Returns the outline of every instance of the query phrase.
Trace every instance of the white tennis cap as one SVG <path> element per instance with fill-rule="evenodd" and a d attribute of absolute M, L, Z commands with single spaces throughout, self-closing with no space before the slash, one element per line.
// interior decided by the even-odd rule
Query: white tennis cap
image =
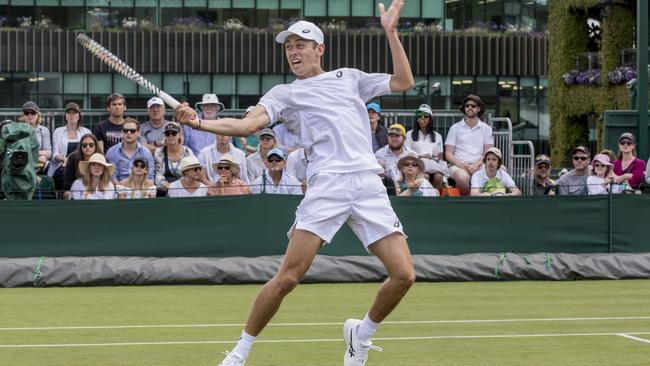
<path fill-rule="evenodd" d="M 306 21 L 302 20 L 293 24 L 286 30 L 279 33 L 278 34 L 275 39 L 277 43 L 283 44 L 287 38 L 291 35 L 296 35 L 302 38 L 315 41 L 318 44 L 324 44 L 324 36 L 322 31 L 313 23 Z"/>
<path fill-rule="evenodd" d="M 147 103 L 147 108 L 151 108 L 154 105 L 160 105 L 164 106 L 164 103 L 162 99 L 158 97 L 153 97 L 149 99 Z"/>

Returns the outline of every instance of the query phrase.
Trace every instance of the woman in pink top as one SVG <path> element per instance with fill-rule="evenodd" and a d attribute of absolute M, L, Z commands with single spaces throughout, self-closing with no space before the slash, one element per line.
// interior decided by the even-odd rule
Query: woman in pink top
<path fill-rule="evenodd" d="M 247 184 L 239 178 L 240 168 L 234 158 L 229 155 L 224 155 L 219 162 L 213 164 L 213 168 L 219 174 L 219 178 L 209 189 L 208 194 L 218 196 L 251 194 L 251 190 Z"/>
<path fill-rule="evenodd" d="M 618 159 L 614 161 L 614 171 L 617 183 L 628 183 L 633 189 L 638 189 L 643 181 L 644 177 L 645 162 L 643 160 L 636 157 L 635 142 L 635 138 L 633 134 L 625 131 L 619 138 L 619 148 Z"/>

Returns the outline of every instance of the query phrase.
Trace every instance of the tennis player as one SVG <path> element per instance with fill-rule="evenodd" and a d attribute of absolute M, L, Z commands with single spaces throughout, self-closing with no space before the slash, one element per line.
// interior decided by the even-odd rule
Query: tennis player
<path fill-rule="evenodd" d="M 294 289 L 310 267 L 320 248 L 329 241 L 344 223 L 348 224 L 367 250 L 379 258 L 385 267 L 388 277 L 381 286 L 372 305 L 363 320 L 349 319 L 344 323 L 344 337 L 346 344 L 344 366 L 360 366 L 365 364 L 369 349 L 378 349 L 370 341 L 379 324 L 398 304 L 415 280 L 413 264 L 401 223 L 391 207 L 386 191 L 377 173 L 381 170 L 372 151 L 370 126 L 367 121 L 366 102 L 375 97 L 409 89 L 414 83 L 408 59 L 398 36 L 397 26 L 404 0 L 395 0 L 387 10 L 380 4 L 381 23 L 386 35 L 392 55 L 394 74 L 368 74 L 355 69 L 344 68 L 327 72 L 321 68 L 321 59 L 325 50 L 323 33 L 315 24 L 305 21 L 298 21 L 276 36 L 276 41 L 284 46 L 288 64 L 298 79 L 290 84 L 276 86 L 263 96 L 256 107 L 243 119 L 224 118 L 217 120 L 199 120 L 194 111 L 185 103 L 177 109 L 177 120 L 194 128 L 224 135 L 247 136 L 271 125 L 272 121 L 283 119 L 288 129 L 300 135 L 309 162 L 307 174 L 308 188 L 304 198 L 297 209 L 295 221 L 288 233 L 289 243 L 282 263 L 276 275 L 260 290 L 238 343 L 219 365 L 226 366 L 243 365 L 256 338 L 278 310 L 284 297 Z"/>

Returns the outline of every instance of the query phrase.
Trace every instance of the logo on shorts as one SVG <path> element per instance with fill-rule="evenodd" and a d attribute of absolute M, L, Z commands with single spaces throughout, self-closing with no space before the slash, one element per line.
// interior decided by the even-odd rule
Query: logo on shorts
<path fill-rule="evenodd" d="M 341 78 L 343 73 L 341 72 L 343 71 L 339 71 L 336 73 L 336 77 Z"/>
<path fill-rule="evenodd" d="M 394 227 L 400 227 L 401 224 L 399 220 L 396 220 L 394 224 Z"/>

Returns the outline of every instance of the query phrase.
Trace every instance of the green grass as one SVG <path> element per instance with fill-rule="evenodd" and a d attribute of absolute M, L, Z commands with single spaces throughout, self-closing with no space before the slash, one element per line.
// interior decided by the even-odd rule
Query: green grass
<path fill-rule="evenodd" d="M 368 366 L 421 365 L 485 365 L 584 366 L 605 365 L 650 365 L 650 344 L 616 335 L 616 333 L 636 333 L 637 337 L 650 340 L 650 280 L 628 281 L 429 283 L 417 283 L 399 307 L 378 330 L 375 341 L 385 352 L 371 352 Z M 221 359 L 220 352 L 230 349 L 239 335 L 251 304 L 260 286 L 181 286 L 9 289 L 0 289 L 0 365 L 194 365 L 216 365 Z M 287 298 L 272 324 L 258 338 L 246 365 L 256 366 L 340 365 L 344 347 L 341 334 L 342 322 L 349 317 L 363 317 L 379 284 L 320 284 L 301 286 Z M 6 328 L 147 325 L 172 325 L 231 324 L 235 326 L 98 329 L 66 329 L 10 330 Z M 485 322 L 390 323 L 399 321 L 488 320 L 495 319 L 529 319 L 525 321 Z M 569 318 L 598 318 L 647 317 L 647 319 L 573 320 L 552 321 L 531 319 Z M 82 347 L 14 347 L 18 345 L 40 345 L 90 344 Z M 193 344 L 132 345 L 139 342 L 198 342 Z M 329 323 L 314 326 L 286 325 L 282 323 Z M 120 345 L 98 346 L 107 343 L 120 343 Z M 488 336 L 509 335 L 502 338 Z"/>

